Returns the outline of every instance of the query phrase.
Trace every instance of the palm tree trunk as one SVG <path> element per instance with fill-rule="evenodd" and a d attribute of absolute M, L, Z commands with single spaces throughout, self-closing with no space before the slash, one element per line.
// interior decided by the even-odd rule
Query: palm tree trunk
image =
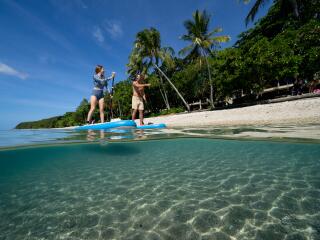
<path fill-rule="evenodd" d="M 212 109 L 214 108 L 213 101 L 213 83 L 211 77 L 211 73 L 209 63 L 207 57 L 207 55 L 203 49 L 202 49 L 206 62 L 207 66 L 209 79 L 210 87 L 210 102 Z"/>
<path fill-rule="evenodd" d="M 168 96 L 166 91 L 164 88 L 163 93 L 164 91 L 164 95 L 166 102 L 166 106 L 169 111 L 170 109 L 170 105 L 168 100 Z"/>
<path fill-rule="evenodd" d="M 290 2 L 292 6 L 294 15 L 296 16 L 294 17 L 299 17 L 298 4 L 296 0 L 290 0 Z"/>
<path fill-rule="evenodd" d="M 163 93 L 163 89 L 162 91 L 161 87 L 159 87 L 160 92 L 164 102 L 167 108 L 167 105 L 165 97 Z"/>
<path fill-rule="evenodd" d="M 166 109 L 170 109 L 170 106 L 169 105 L 167 96 L 164 94 L 163 81 L 161 75 L 159 75 L 160 79 L 159 84 L 159 88 L 161 95 L 166 107 Z"/>
<path fill-rule="evenodd" d="M 169 104 L 167 92 L 165 88 L 164 87 L 162 78 L 160 75 L 160 88 L 162 88 L 163 94 L 163 96 L 165 103 L 167 109 L 170 110 L 170 104 Z"/>
<path fill-rule="evenodd" d="M 157 65 L 153 63 L 153 65 L 166 79 L 176 92 L 185 105 L 188 111 L 189 113 L 190 111 L 190 107 L 183 97 L 178 90 L 171 81 Z"/>
<path fill-rule="evenodd" d="M 120 118 L 122 118 L 122 113 L 121 109 L 120 100 L 118 100 L 118 107 Z"/>

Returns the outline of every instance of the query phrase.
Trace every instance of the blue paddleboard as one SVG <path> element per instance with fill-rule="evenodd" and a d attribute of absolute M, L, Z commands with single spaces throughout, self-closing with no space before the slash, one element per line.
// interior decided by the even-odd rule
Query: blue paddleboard
<path fill-rule="evenodd" d="M 80 126 L 73 128 L 76 130 L 98 130 L 114 128 L 125 127 L 136 127 L 136 123 L 134 121 L 130 120 L 120 120 L 122 121 L 107 122 L 103 123 L 91 124 Z"/>
<path fill-rule="evenodd" d="M 151 124 L 147 125 L 137 126 L 137 129 L 157 129 L 166 128 L 166 125 L 164 123 L 160 123 L 158 124 Z"/>

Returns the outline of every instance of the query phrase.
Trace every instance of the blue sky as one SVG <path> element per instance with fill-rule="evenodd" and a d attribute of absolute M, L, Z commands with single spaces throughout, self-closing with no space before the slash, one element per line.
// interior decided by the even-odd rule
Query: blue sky
<path fill-rule="evenodd" d="M 177 52 L 187 44 L 178 38 L 185 33 L 183 22 L 191 18 L 192 14 L 196 9 L 208 11 L 211 15 L 211 28 L 220 27 L 224 28 L 222 34 L 231 35 L 231 42 L 222 45 L 223 48 L 231 46 L 237 39 L 238 34 L 246 30 L 244 19 L 252 4 L 245 5 L 238 0 L 164 0 L 160 1 L 148 0 L 50 0 L 46 1 L 36 0 L 0 0 L 0 29 L 1 33 L 0 44 L 0 105 L 0 129 L 6 129 L 13 128 L 18 122 L 37 120 L 62 114 L 68 111 L 74 111 L 82 99 L 90 97 L 92 86 L 92 74 L 95 64 L 104 64 L 108 75 L 112 71 L 117 72 L 116 81 L 126 80 L 126 65 L 136 33 L 144 28 L 155 27 L 161 32 L 162 46 L 171 46 Z M 258 17 L 263 16 L 269 7 L 267 4 L 259 13 Z"/>

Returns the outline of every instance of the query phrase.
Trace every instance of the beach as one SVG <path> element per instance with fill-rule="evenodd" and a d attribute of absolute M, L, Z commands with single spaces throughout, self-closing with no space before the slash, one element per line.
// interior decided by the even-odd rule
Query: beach
<path fill-rule="evenodd" d="M 314 97 L 316 98 L 301 99 L 299 100 L 276 103 L 264 104 L 238 108 L 231 109 L 207 111 L 175 114 L 163 116 L 148 118 L 145 119 L 145 123 L 151 122 L 154 123 L 164 123 L 169 127 L 189 127 L 225 125 L 225 126 L 234 125 L 250 125 L 273 124 L 305 124 L 320 123 L 320 97 Z"/>

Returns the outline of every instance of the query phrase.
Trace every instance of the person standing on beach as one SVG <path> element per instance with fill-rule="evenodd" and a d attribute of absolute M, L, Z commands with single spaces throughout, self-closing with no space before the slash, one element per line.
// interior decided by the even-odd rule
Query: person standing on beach
<path fill-rule="evenodd" d="M 144 90 L 145 87 L 148 87 L 152 84 L 143 84 L 143 80 L 145 79 L 144 75 L 140 74 L 138 74 L 135 79 L 134 79 L 132 84 L 133 88 L 132 105 L 132 120 L 134 121 L 136 118 L 137 111 L 139 111 L 139 113 L 140 125 L 144 125 L 143 118 L 144 120 L 144 102 L 146 102 L 146 98 Z"/>
<path fill-rule="evenodd" d="M 114 78 L 115 76 L 115 72 L 112 72 L 112 74 L 109 78 L 105 78 L 104 74 L 104 70 L 103 66 L 99 65 L 97 65 L 95 69 L 95 73 L 93 76 L 93 80 L 94 86 L 90 100 L 90 105 L 91 105 L 87 118 L 87 124 L 93 123 L 91 121 L 92 115 L 96 107 L 97 103 L 99 103 L 100 117 L 101 123 L 105 122 L 104 121 L 104 88 L 108 89 L 108 81 Z"/>

